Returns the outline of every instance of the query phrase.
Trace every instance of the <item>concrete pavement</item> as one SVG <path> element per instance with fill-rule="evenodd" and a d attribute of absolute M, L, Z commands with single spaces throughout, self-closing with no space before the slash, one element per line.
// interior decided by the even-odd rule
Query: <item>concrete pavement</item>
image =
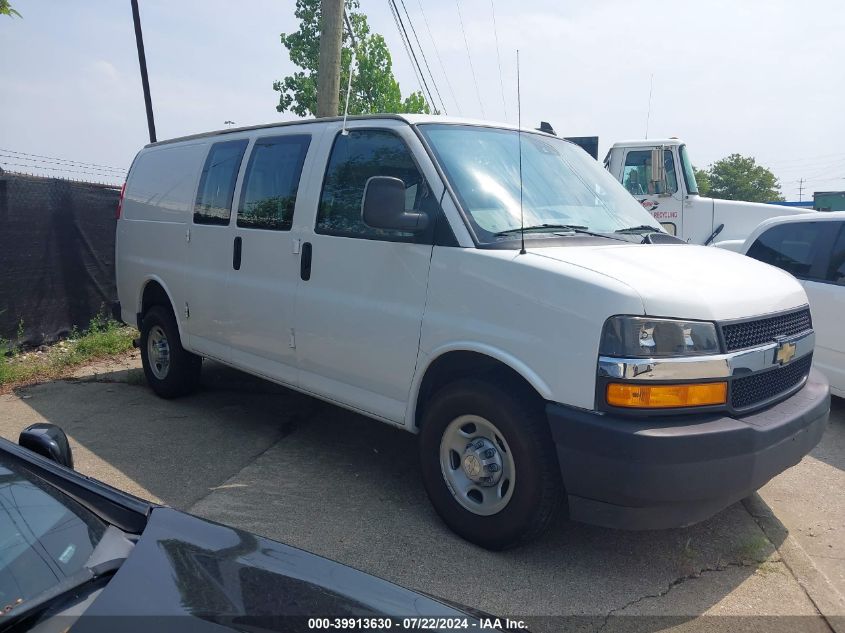
<path fill-rule="evenodd" d="M 762 630 L 842 630 L 843 621 L 819 616 L 845 615 L 842 538 L 845 513 L 845 406 L 838 402 L 830 427 L 819 447 L 798 466 L 770 482 L 750 504 L 737 504 L 704 523 L 685 529 L 638 533 L 609 530 L 562 522 L 543 540 L 510 552 L 491 553 L 464 542 L 445 528 L 429 505 L 419 478 L 415 436 L 208 362 L 200 394 L 174 401 L 158 400 L 144 384 L 137 357 L 81 369 L 75 380 L 48 383 L 0 396 L 0 434 L 13 440 L 28 423 L 44 419 L 61 425 L 71 437 L 78 469 L 132 493 L 316 552 L 406 586 L 501 615 L 568 616 L 567 628 L 656 630 L 672 626 L 710 630 L 760 626 Z M 532 621 L 532 630 L 560 630 L 561 619 Z M 784 558 L 783 551 L 802 553 L 805 567 L 794 568 L 797 553 Z"/>

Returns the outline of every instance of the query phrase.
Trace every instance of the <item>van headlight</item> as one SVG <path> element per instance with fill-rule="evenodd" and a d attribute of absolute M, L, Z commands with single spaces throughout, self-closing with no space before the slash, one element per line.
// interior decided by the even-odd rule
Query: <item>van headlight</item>
<path fill-rule="evenodd" d="M 699 321 L 686 321 L 670 319 L 629 316 L 614 316 L 605 321 L 600 347 L 600 355 L 621 358 L 653 358 L 720 354 L 721 350 L 715 324 L 711 322 Z"/>

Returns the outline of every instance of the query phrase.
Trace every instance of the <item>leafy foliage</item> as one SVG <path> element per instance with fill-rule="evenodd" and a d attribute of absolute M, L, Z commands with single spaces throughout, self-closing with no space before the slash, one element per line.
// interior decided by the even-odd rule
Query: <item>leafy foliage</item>
<path fill-rule="evenodd" d="M 771 171 L 757 163 L 753 157 L 746 157 L 735 153 L 713 163 L 704 173 L 703 179 L 700 171 L 696 170 L 696 178 L 699 184 L 700 193 L 714 198 L 755 202 L 784 201 L 780 191 L 780 183 Z M 705 182 L 707 191 L 703 191 Z"/>
<path fill-rule="evenodd" d="M 351 23 L 357 45 L 356 62 L 349 102 L 349 114 L 386 113 L 429 113 L 429 108 L 420 92 L 414 92 L 404 99 L 392 71 L 392 59 L 384 39 L 380 34 L 371 32 L 365 15 L 356 11 L 359 7 L 359 0 L 345 0 L 346 11 Z M 300 21 L 300 27 L 295 33 L 281 34 L 281 42 L 286 49 L 292 62 L 301 69 L 275 82 L 272 88 L 280 93 L 277 112 L 291 111 L 302 117 L 316 114 L 320 35 L 320 0 L 297 0 L 295 14 Z M 352 57 L 352 45 L 348 30 L 343 28 L 339 101 L 339 114 L 343 114 L 349 77 L 349 70 Z"/>
<path fill-rule="evenodd" d="M 10 16 L 21 17 L 20 13 L 11 7 L 9 0 L 0 0 L 0 15 L 5 15 Z"/>
<path fill-rule="evenodd" d="M 711 185 L 709 172 L 704 169 L 699 169 L 693 166 L 694 175 L 697 183 L 699 193 L 701 196 L 710 197 Z"/>

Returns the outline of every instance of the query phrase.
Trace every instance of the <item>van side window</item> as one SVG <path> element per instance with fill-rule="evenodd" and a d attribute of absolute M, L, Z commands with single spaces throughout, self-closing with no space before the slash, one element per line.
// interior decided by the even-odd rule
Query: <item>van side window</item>
<path fill-rule="evenodd" d="M 361 213 L 364 189 L 368 179 L 374 176 L 386 176 L 400 178 L 405 184 L 406 211 L 426 211 L 433 218 L 439 207 L 424 178 L 413 161 L 410 151 L 402 139 L 392 132 L 384 130 L 354 130 L 345 135 L 337 134 L 328 163 L 319 205 L 315 231 L 324 234 L 371 239 L 412 242 L 431 239 L 424 234 L 370 228 L 363 223 Z"/>
<path fill-rule="evenodd" d="M 244 152 L 248 143 L 246 139 L 216 143 L 212 145 L 203 168 L 194 208 L 194 224 L 228 225 L 231 212 L 234 191 L 238 173 Z"/>
<path fill-rule="evenodd" d="M 831 257 L 827 267 L 827 281 L 840 285 L 845 286 L 845 223 L 843 223 L 837 239 L 831 252 Z"/>
<path fill-rule="evenodd" d="M 303 166 L 311 139 L 310 135 L 289 135 L 258 139 L 255 143 L 250 156 L 244 179 L 237 218 L 237 226 L 247 228 L 287 231 L 291 229 L 298 187 Z"/>
<path fill-rule="evenodd" d="M 749 249 L 746 255 L 780 268 L 799 278 L 810 279 L 814 262 L 824 244 L 828 229 L 825 222 L 787 222 L 772 227 L 759 236 Z"/>
<path fill-rule="evenodd" d="M 666 176 L 666 189 L 664 193 L 662 183 L 652 183 L 651 149 L 630 151 L 627 153 L 623 172 L 623 185 L 633 196 L 640 196 L 665 193 L 672 194 L 676 193 L 678 189 L 674 158 L 672 150 L 664 150 L 664 165 Z"/>

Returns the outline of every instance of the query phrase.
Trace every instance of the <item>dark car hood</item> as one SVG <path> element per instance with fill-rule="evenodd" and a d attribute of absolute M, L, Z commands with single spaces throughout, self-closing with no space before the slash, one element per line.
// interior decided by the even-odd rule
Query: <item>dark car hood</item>
<path fill-rule="evenodd" d="M 309 631 L 308 617 L 470 617 L 465 613 L 436 600 L 344 565 L 274 541 L 162 507 L 152 510 L 145 530 L 130 556 L 72 629 L 76 633 L 95 631 L 208 631 L 230 628 L 245 630 Z"/>

